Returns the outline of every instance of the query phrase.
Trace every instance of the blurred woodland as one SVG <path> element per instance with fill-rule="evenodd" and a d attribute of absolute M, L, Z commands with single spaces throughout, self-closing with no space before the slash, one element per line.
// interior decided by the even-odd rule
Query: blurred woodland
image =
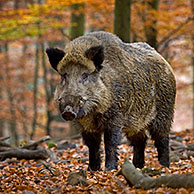
<path fill-rule="evenodd" d="M 117 34 L 124 42 L 132 42 L 141 41 L 146 42 L 158 50 L 161 54 L 173 67 L 177 81 L 177 93 L 175 119 L 173 130 L 178 131 L 188 129 L 193 127 L 193 82 L 194 57 L 193 53 L 194 45 L 194 0 L 108 0 L 104 1 L 100 0 L 0 0 L 0 63 L 1 67 L 0 76 L 0 105 L 1 109 L 0 116 L 0 137 L 9 135 L 13 137 L 11 142 L 16 144 L 22 139 L 26 140 L 42 136 L 46 134 L 56 138 L 63 137 L 71 135 L 69 124 L 64 122 L 60 117 L 53 101 L 53 94 L 56 84 L 61 78 L 50 67 L 45 51 L 47 47 L 58 47 L 63 49 L 67 42 L 79 36 L 92 31 L 97 31 L 101 30 L 111 32 Z"/>

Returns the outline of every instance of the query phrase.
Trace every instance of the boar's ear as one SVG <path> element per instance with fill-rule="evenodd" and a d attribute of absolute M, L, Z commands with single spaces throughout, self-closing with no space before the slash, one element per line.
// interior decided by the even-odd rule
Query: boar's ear
<path fill-rule="evenodd" d="M 55 48 L 47 48 L 46 50 L 47 56 L 48 54 L 49 61 L 52 67 L 57 71 L 57 66 L 60 61 L 61 61 L 65 54 L 65 52 L 59 49 Z"/>
<path fill-rule="evenodd" d="M 103 65 L 102 67 L 102 63 L 104 59 L 104 47 L 100 45 L 101 46 L 95 46 L 90 48 L 85 51 L 85 54 L 88 59 L 92 60 L 95 66 L 98 71 L 102 69 Z"/>

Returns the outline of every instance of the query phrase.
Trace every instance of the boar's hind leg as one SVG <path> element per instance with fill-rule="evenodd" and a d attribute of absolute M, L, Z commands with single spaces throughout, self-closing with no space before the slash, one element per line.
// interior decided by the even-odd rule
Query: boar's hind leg
<path fill-rule="evenodd" d="M 88 170 L 90 170 L 95 171 L 100 169 L 100 148 L 101 138 L 101 134 L 99 133 L 94 133 L 82 132 L 82 136 L 85 143 L 87 145 L 89 149 L 89 165 Z"/>
<path fill-rule="evenodd" d="M 147 138 L 146 134 L 143 132 L 139 132 L 139 133 L 133 136 L 129 137 L 128 138 L 128 139 L 133 147 L 133 153 L 134 151 L 133 159 L 133 163 L 136 168 L 141 168 L 139 169 L 143 168 L 144 164 L 144 152 L 146 144 Z"/>
<path fill-rule="evenodd" d="M 163 116 L 163 119 L 156 117 L 152 122 L 149 127 L 152 138 L 155 142 L 155 147 L 157 148 L 158 154 L 158 159 L 160 164 L 166 167 L 169 167 L 170 164 L 169 159 L 169 133 L 171 125 L 171 121 L 169 118 L 167 119 L 166 120 Z"/>
<path fill-rule="evenodd" d="M 157 149 L 158 153 L 158 159 L 160 164 L 166 167 L 169 167 L 170 166 L 169 155 L 169 139 L 168 137 L 164 137 L 161 139 L 155 139 L 155 145 Z"/>
<path fill-rule="evenodd" d="M 117 154 L 118 145 L 120 144 L 121 138 L 121 133 L 122 135 L 121 129 L 120 129 L 116 127 L 107 127 L 109 128 L 105 129 L 104 134 L 105 152 L 106 156 L 105 163 L 105 170 L 109 171 L 107 170 L 117 169 L 118 164 L 117 163 L 118 159 Z"/>

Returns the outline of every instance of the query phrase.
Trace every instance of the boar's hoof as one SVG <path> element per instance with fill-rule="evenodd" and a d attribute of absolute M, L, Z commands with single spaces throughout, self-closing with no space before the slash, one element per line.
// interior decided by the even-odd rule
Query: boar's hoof
<path fill-rule="evenodd" d="M 159 161 L 160 164 L 165 167 L 169 168 L 170 167 L 170 163 L 169 158 L 167 155 L 166 158 L 161 158 Z"/>
<path fill-rule="evenodd" d="M 100 170 L 100 164 L 95 166 L 90 166 L 89 164 L 88 168 L 88 171 L 96 171 Z"/>
<path fill-rule="evenodd" d="M 63 120 L 64 119 L 68 121 L 72 121 L 76 116 L 76 113 L 71 109 L 73 108 L 69 106 L 68 105 L 62 113 Z"/>

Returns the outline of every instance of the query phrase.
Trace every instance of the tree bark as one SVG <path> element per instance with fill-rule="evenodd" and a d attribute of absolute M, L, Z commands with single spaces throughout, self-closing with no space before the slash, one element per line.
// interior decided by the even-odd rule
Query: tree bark
<path fill-rule="evenodd" d="M 19 2 L 20 1 L 16 0 L 14 2 L 14 8 L 15 10 L 19 9 Z"/>
<path fill-rule="evenodd" d="M 191 60 L 191 64 L 193 68 L 193 99 L 194 97 L 194 33 L 193 31 L 191 35 L 192 45 L 192 53 Z M 194 0 L 191 0 L 191 9 L 193 17 L 192 19 L 193 23 L 194 26 Z M 194 133 L 194 101 L 193 103 L 193 135 Z"/>
<path fill-rule="evenodd" d="M 31 143 L 29 143 L 23 146 L 22 148 L 24 149 L 28 149 L 32 150 L 37 149 L 38 146 L 42 143 L 47 141 L 51 139 L 50 136 L 45 136 L 41 138 L 36 141 L 35 141 Z"/>
<path fill-rule="evenodd" d="M 130 186 L 134 186 L 136 188 L 142 188 L 147 190 L 148 189 L 160 187 L 163 185 L 167 186 L 165 187 L 178 188 L 194 188 L 194 176 L 190 174 L 175 174 L 163 176 L 157 178 L 153 178 L 149 176 L 145 176 L 140 172 L 142 171 L 138 171 L 130 161 L 126 158 L 123 165 L 122 164 L 121 174 L 125 177 L 128 182 Z"/>
<path fill-rule="evenodd" d="M 15 110 L 14 97 L 12 89 L 11 89 L 8 84 L 6 87 L 7 96 L 9 101 L 9 108 L 10 118 L 8 122 L 9 126 L 10 133 L 12 134 L 13 138 L 13 143 L 16 145 L 18 145 L 18 138 L 17 129 L 16 114 Z M 11 74 L 10 70 L 8 66 L 9 66 L 9 57 L 8 50 L 8 46 L 7 42 L 4 46 L 5 58 L 6 69 L 5 70 L 5 75 L 7 82 L 10 82 L 11 80 Z"/>
<path fill-rule="evenodd" d="M 28 150 L 22 149 L 24 150 L 19 149 L 21 150 L 13 149 L 15 150 L 10 150 L 5 152 L 1 152 L 0 155 L 0 159 L 1 161 L 7 159 L 5 158 L 10 158 L 15 157 L 13 158 L 21 159 L 32 160 L 32 159 L 36 160 L 40 159 L 44 159 L 48 158 L 49 155 L 48 154 L 46 150 L 44 149 L 32 150 Z"/>
<path fill-rule="evenodd" d="M 4 129 L 5 125 L 4 127 L 5 121 L 3 117 L 0 118 L 0 124 L 1 122 L 0 127 L 0 137 L 3 137 L 4 131 Z M 0 90 L 0 100 L 4 99 L 3 98 L 4 92 L 2 88 Z M 0 71 L 0 83 L 3 79 L 3 75 Z M 0 53 L 2 53 L 2 48 L 0 45 Z M 1 2 L 0 4 L 0 11 L 1 9 Z"/>
<path fill-rule="evenodd" d="M 72 7 L 71 19 L 70 36 L 71 40 L 72 40 L 78 37 L 83 35 L 84 33 L 84 26 L 85 22 L 84 9 L 85 6 L 84 3 L 79 3 L 75 4 L 72 4 L 71 9 Z"/>
<path fill-rule="evenodd" d="M 50 107 L 51 97 L 52 93 L 51 89 L 49 89 L 50 86 L 49 85 L 47 75 L 48 74 L 46 65 L 45 52 L 45 48 L 44 43 L 45 42 L 41 43 L 41 47 L 42 59 L 43 73 L 44 87 L 45 93 L 46 109 L 46 113 L 47 117 L 46 122 L 46 134 L 49 135 L 51 134 L 50 123 L 51 125 L 52 118 L 52 114 L 49 107 Z"/>
<path fill-rule="evenodd" d="M 5 158 L 10 158 L 14 157 L 18 159 L 25 159 L 29 160 L 33 159 L 37 160 L 38 159 L 45 159 L 52 155 L 52 152 L 40 146 L 39 145 L 44 142 L 50 140 L 50 137 L 48 136 L 46 136 L 34 142 L 23 146 L 24 147 L 19 148 L 11 146 L 5 142 L 3 142 L 3 137 L 0 141 L 0 161 L 7 159 Z"/>
<path fill-rule="evenodd" d="M 40 61 L 39 63 L 40 58 L 39 54 L 40 48 L 41 47 L 39 42 L 41 34 L 40 30 L 41 26 L 40 27 L 40 22 L 37 22 L 37 27 L 38 33 L 36 45 L 35 52 L 35 65 L 34 76 L 33 93 L 33 112 L 34 110 L 33 114 L 32 129 L 31 136 L 30 134 L 30 139 L 32 139 L 34 135 L 36 130 L 37 120 L 37 103 L 38 87 L 38 72 L 40 65 Z M 38 0 L 37 4 L 42 4 L 42 0 Z M 30 0 L 30 4 L 32 4 L 35 2 L 31 1 Z"/>
<path fill-rule="evenodd" d="M 26 104 L 23 105 L 18 107 L 18 112 L 19 110 L 21 115 L 20 119 L 23 129 L 24 134 L 23 135 L 25 140 L 27 140 L 29 137 L 28 127 L 28 123 L 26 121 L 28 116 L 27 115 L 28 108 Z M 25 72 L 21 72 L 20 76 L 19 74 L 19 79 L 18 79 L 21 83 L 21 94 L 19 100 L 18 98 L 18 103 L 21 103 L 25 101 L 26 99 L 25 100 L 25 96 L 22 92 L 26 90 L 26 81 L 24 76 Z M 22 49 L 22 56 L 20 58 L 20 62 L 19 60 L 20 65 L 20 69 L 26 69 L 27 58 L 26 55 L 27 45 L 24 43 L 23 42 Z"/>
<path fill-rule="evenodd" d="M 156 49 L 157 49 L 157 19 L 155 14 L 155 17 L 152 13 L 153 9 L 156 13 L 158 12 L 159 0 L 152 0 L 150 1 L 144 1 L 144 4 L 147 5 L 147 10 L 145 10 L 147 14 L 145 14 L 144 21 L 144 26 L 147 43 Z"/>
<path fill-rule="evenodd" d="M 37 120 L 37 101 L 38 85 L 38 78 L 39 62 L 39 44 L 37 41 L 36 45 L 35 58 L 35 63 L 34 76 L 33 91 L 33 116 L 32 125 L 32 129 L 30 137 L 30 139 L 32 139 L 35 133 Z"/>
<path fill-rule="evenodd" d="M 132 0 L 115 0 L 114 18 L 114 34 L 115 34 L 119 37 L 120 37 L 122 41 L 126 42 L 130 42 L 130 28 L 131 12 L 131 8 Z"/>
<path fill-rule="evenodd" d="M 2 137 L 4 132 L 4 124 L 5 122 L 3 118 L 1 118 L 0 121 L 1 125 L 0 126 L 0 137 Z M 0 93 L 0 101 L 3 97 L 3 91 L 1 88 Z M 4 3 L 0 2 L 0 12 L 2 10 L 3 4 Z M 0 53 L 4 52 L 3 51 L 2 46 L 0 46 Z M 3 77 L 0 73 L 0 81 L 3 80 Z"/>

